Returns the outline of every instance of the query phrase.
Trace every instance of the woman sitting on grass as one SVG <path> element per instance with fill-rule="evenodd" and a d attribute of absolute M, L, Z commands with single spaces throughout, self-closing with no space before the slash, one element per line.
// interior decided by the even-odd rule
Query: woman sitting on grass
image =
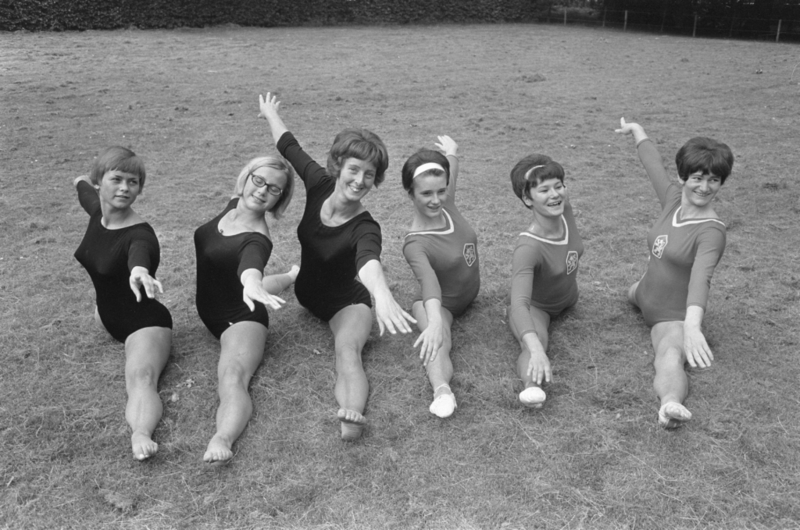
<path fill-rule="evenodd" d="M 522 348 L 517 360 L 517 371 L 525 386 L 518 399 L 526 407 L 541 408 L 547 396 L 540 386 L 545 382 L 549 383 L 552 379 L 551 365 L 546 353 L 548 345 L 548 328 L 551 321 L 578 302 L 578 289 L 576 279 L 579 261 L 584 249 L 575 221 L 564 181 L 564 171 L 561 165 L 544 155 L 534 154 L 521 159 L 510 172 L 513 191 L 533 214 L 532 223 L 520 235 L 513 255 L 512 276 L 508 317 L 510 329 Z"/>
<path fill-rule="evenodd" d="M 159 449 L 151 436 L 162 414 L 162 404 L 157 391 L 158 380 L 170 354 L 173 322 L 169 310 L 155 299 L 156 290 L 163 293 L 162 284 L 154 278 L 160 259 L 160 247 L 154 231 L 131 207 L 143 189 L 146 175 L 143 162 L 131 151 L 122 147 L 110 147 L 101 153 L 95 161 L 89 176 L 79 176 L 74 181 L 80 204 L 90 216 L 89 226 L 74 256 L 88 272 L 94 285 L 96 296 L 95 320 L 115 339 L 125 345 L 125 376 L 128 398 L 125 415 L 132 432 L 131 440 L 133 457 L 141 461 L 153 456 Z"/>
<path fill-rule="evenodd" d="M 661 156 L 640 125 L 626 122 L 622 117 L 617 133 L 633 135 L 639 156 L 661 203 L 661 214 L 648 234 L 649 260 L 645 275 L 628 290 L 628 300 L 641 310 L 647 324 L 651 329 L 651 338 L 655 353 L 654 365 L 655 369 L 654 388 L 660 400 L 658 422 L 664 429 L 676 428 L 693 417 L 682 403 L 688 395 L 688 378 L 684 368 L 687 361 L 691 367 L 710 367 L 713 356 L 701 329 L 713 272 L 723 253 L 726 241 L 726 227 L 718 217 L 712 205 L 713 199 L 732 170 L 734 159 L 729 146 L 711 139 L 699 137 L 690 139 L 677 153 L 676 162 L 679 180 L 675 182 L 669 178 L 662 164 Z"/>
<path fill-rule="evenodd" d="M 393 334 L 398 330 L 404 333 L 411 332 L 408 322 L 416 322 L 395 301 L 387 285 L 380 260 L 382 239 L 380 226 L 367 211 L 361 201 L 372 188 L 382 182 L 388 163 L 388 155 L 382 140 L 366 129 L 347 129 L 336 135 L 328 157 L 327 171 L 308 156 L 284 124 L 278 113 L 280 102 L 268 92 L 266 98 L 259 96 L 261 114 L 268 120 L 273 137 L 281 154 L 291 163 L 305 184 L 307 196 L 304 214 L 297 231 L 301 249 L 301 265 L 295 288 L 298 301 L 316 316 L 329 324 L 335 339 L 336 372 L 335 395 L 340 408 L 337 413 L 343 440 L 353 440 L 361 436 L 366 420 L 363 414 L 368 394 L 368 384 L 360 355 L 372 329 L 371 295 L 375 301 L 375 311 L 381 336 L 386 328 Z"/>
<path fill-rule="evenodd" d="M 478 294 L 480 282 L 476 234 L 455 206 L 456 179 L 458 172 L 457 144 L 448 136 L 439 136 L 437 145 L 445 154 L 423 148 L 408 159 L 402 168 L 402 183 L 415 207 L 411 230 L 405 237 L 403 253 L 421 286 L 421 298 L 413 302 L 412 311 L 421 333 L 413 347 L 420 345 L 420 356 L 433 389 L 434 398 L 429 408 L 430 412 L 443 419 L 452 415 L 457 405 L 455 397 L 449 385 L 453 375 L 453 366 L 450 358 L 451 342 L 451 329 L 454 317 L 462 315 Z"/>
<path fill-rule="evenodd" d="M 253 407 L 248 392 L 249 382 L 263 358 L 269 322 L 266 306 L 278 310 L 285 301 L 275 296 L 293 283 L 297 275 L 296 266 L 287 274 L 262 276 L 273 248 L 265 215 L 278 219 L 290 203 L 293 192 L 293 171 L 287 162 L 279 157 L 260 157 L 252 160 L 242 169 L 237 179 L 234 194 L 224 210 L 212 220 L 197 229 L 194 236 L 197 261 L 197 287 L 196 304 L 199 315 L 208 329 L 220 342 L 221 350 L 218 368 L 219 394 L 220 402 L 216 416 L 216 432 L 210 441 L 203 458 L 207 462 L 224 462 L 233 457 L 232 446 L 244 429 L 252 414 Z"/>

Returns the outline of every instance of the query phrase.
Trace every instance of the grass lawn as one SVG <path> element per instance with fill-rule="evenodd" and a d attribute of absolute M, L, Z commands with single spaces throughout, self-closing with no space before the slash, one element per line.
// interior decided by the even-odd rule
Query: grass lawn
<path fill-rule="evenodd" d="M 799 259 L 800 71 L 797 45 L 670 37 L 553 25 L 424 26 L 420 27 L 255 29 L 229 27 L 198 30 L 0 34 L 0 445 L 0 528 L 580 529 L 800 528 Z M 221 211 L 246 160 L 274 150 L 265 120 L 258 120 L 258 93 L 279 92 L 284 120 L 312 156 L 322 162 L 335 134 L 346 126 L 365 126 L 383 137 L 392 158 L 385 182 L 364 201 L 384 230 L 383 262 L 396 298 L 409 308 L 418 287 L 401 253 L 402 237 L 413 212 L 398 177 L 405 157 L 447 133 L 460 144 L 459 206 L 478 234 L 483 283 L 477 302 L 453 327 L 457 413 L 444 422 L 428 413 L 431 392 L 412 345 L 417 336 L 373 336 L 363 355 L 371 387 L 366 436 L 354 443 L 341 442 L 335 417 L 333 347 L 330 329 L 299 306 L 290 290 L 285 308 L 272 313 L 266 358 L 250 385 L 256 411 L 228 466 L 208 467 L 201 458 L 214 428 L 218 342 L 205 330 L 194 309 L 194 229 Z M 674 174 L 674 153 L 690 136 L 711 136 L 730 144 L 737 161 L 714 206 L 728 225 L 727 249 L 714 277 L 705 329 L 716 360 L 711 369 L 691 372 L 693 422 L 673 433 L 657 427 L 649 333 L 640 315 L 625 302 L 625 289 L 643 273 L 647 257 L 646 232 L 660 209 L 629 138 L 613 134 L 621 116 L 644 125 Z M 161 451 L 145 464 L 133 461 L 124 414 L 123 348 L 93 326 L 94 293 L 88 276 L 73 257 L 88 222 L 71 184 L 102 147 L 127 145 L 147 161 L 147 186 L 134 208 L 156 228 L 162 247 L 163 300 L 175 319 L 173 354 L 158 386 L 166 409 L 155 435 Z M 555 369 L 545 408 L 535 412 L 519 406 L 514 364 L 518 349 L 504 320 L 513 246 L 531 216 L 511 190 L 508 173 L 519 157 L 543 151 L 563 165 L 585 248 L 578 279 L 582 296 L 575 310 L 552 325 L 550 355 Z M 284 218 L 272 228 L 275 249 L 267 271 L 282 271 L 300 260 L 295 231 L 305 199 L 301 188 Z"/>

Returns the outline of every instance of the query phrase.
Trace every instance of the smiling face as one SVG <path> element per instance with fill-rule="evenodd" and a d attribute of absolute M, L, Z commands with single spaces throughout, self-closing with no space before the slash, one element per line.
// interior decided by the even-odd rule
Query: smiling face
<path fill-rule="evenodd" d="M 272 210 L 281 198 L 281 194 L 287 185 L 287 177 L 284 172 L 274 168 L 268 167 L 259 167 L 251 172 L 246 179 L 242 193 L 242 199 L 245 206 L 249 209 L 265 213 Z M 279 189 L 281 193 L 275 193 Z M 263 187 L 258 185 L 264 183 Z"/>
<path fill-rule="evenodd" d="M 376 175 L 376 168 L 373 163 L 355 158 L 347 158 L 342 164 L 341 169 L 336 184 L 336 191 L 349 201 L 356 202 L 360 201 L 369 191 L 374 186 Z"/>
<path fill-rule="evenodd" d="M 722 178 L 708 173 L 704 174 L 698 171 L 689 175 L 683 183 L 683 200 L 696 207 L 701 208 L 708 206 L 711 202 L 719 190 L 722 184 Z"/>
<path fill-rule="evenodd" d="M 136 175 L 115 169 L 105 172 L 100 180 L 98 187 L 98 194 L 102 204 L 113 210 L 125 210 L 131 206 L 141 192 L 141 178 Z"/>
<path fill-rule="evenodd" d="M 418 213 L 427 218 L 438 218 L 442 212 L 442 207 L 448 196 L 448 188 L 446 175 L 434 175 L 429 174 L 419 176 L 413 179 L 410 197 Z"/>
<path fill-rule="evenodd" d="M 566 188 L 562 181 L 558 179 L 547 179 L 534 186 L 530 187 L 524 201 L 536 214 L 548 217 L 557 217 L 563 215 L 567 193 Z"/>

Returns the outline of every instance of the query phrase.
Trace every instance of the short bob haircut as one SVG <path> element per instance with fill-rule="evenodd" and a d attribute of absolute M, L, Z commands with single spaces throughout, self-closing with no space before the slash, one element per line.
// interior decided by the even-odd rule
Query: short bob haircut
<path fill-rule="evenodd" d="M 730 174 L 734 163 L 734 157 L 729 147 L 725 144 L 706 137 L 695 137 L 686 142 L 678 151 L 675 158 L 679 177 L 682 181 L 686 181 L 689 175 L 699 172 L 704 175 L 713 175 L 720 177 L 722 184 Z"/>
<path fill-rule="evenodd" d="M 254 158 L 247 163 L 238 175 L 234 192 L 236 196 L 241 197 L 243 193 L 246 181 L 250 174 L 260 168 L 266 167 L 281 171 L 285 174 L 286 179 L 286 183 L 281 195 L 277 202 L 269 212 L 273 218 L 278 219 L 282 216 L 292 199 L 294 187 L 294 169 L 285 159 L 279 156 L 264 156 Z"/>
<path fill-rule="evenodd" d="M 401 176 L 404 189 L 413 197 L 414 191 L 413 186 L 414 174 L 418 167 L 424 164 L 431 163 L 439 164 L 445 171 L 434 168 L 426 170 L 416 177 L 432 175 L 435 176 L 445 176 L 447 185 L 449 185 L 450 175 L 450 165 L 447 157 L 440 152 L 425 148 L 418 151 L 409 157 L 402 168 Z"/>
<path fill-rule="evenodd" d="M 546 180 L 557 179 L 563 184 L 565 174 L 562 166 L 546 155 L 538 154 L 533 154 L 525 157 L 516 164 L 510 173 L 512 186 L 515 195 L 525 203 L 524 197 L 530 198 L 530 189 L 536 187 Z M 527 204 L 525 204 L 528 209 L 532 208 Z"/>
<path fill-rule="evenodd" d="M 95 185 L 99 185 L 104 175 L 109 171 L 115 170 L 138 176 L 140 189 L 143 189 L 145 183 L 146 173 L 143 161 L 132 151 L 126 148 L 119 146 L 111 146 L 102 151 L 95 160 L 92 167 L 89 175 L 91 182 Z"/>
<path fill-rule="evenodd" d="M 384 143 L 377 135 L 366 129 L 352 129 L 342 130 L 335 138 L 327 159 L 327 171 L 333 177 L 338 179 L 343 165 L 346 159 L 353 158 L 372 163 L 376 167 L 375 184 L 376 188 L 383 181 L 389 161 L 388 153 Z"/>

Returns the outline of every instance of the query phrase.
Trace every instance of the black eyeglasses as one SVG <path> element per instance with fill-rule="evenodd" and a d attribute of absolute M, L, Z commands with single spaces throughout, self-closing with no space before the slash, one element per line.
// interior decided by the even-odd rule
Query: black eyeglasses
<path fill-rule="evenodd" d="M 254 185 L 260 188 L 266 186 L 268 193 L 274 196 L 281 196 L 283 190 L 279 186 L 272 184 L 267 183 L 265 178 L 255 174 L 251 172 L 248 176 L 250 177 Z"/>

